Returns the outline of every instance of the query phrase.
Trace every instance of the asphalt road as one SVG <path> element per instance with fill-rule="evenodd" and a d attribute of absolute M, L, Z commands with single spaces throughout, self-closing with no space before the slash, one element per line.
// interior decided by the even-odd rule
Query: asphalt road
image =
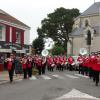
<path fill-rule="evenodd" d="M 77 74 L 79 73 L 75 71 L 71 72 L 69 71 L 59 72 L 55 71 L 57 72 L 46 72 L 46 75 L 42 76 L 36 76 L 32 78 L 34 79 L 28 80 L 22 80 L 16 81 L 13 83 L 12 84 L 8 83 L 0 85 L 0 100 L 97 100 L 95 99 L 100 98 L 100 83 L 98 87 L 96 87 L 92 80 L 88 79 L 90 78 Z M 64 95 L 66 96 L 63 96 Z"/>

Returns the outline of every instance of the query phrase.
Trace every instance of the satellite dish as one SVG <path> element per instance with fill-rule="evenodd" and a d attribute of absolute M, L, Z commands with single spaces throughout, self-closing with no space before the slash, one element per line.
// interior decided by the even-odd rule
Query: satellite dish
<path fill-rule="evenodd" d="M 81 48 L 80 51 L 81 56 L 82 55 L 86 55 L 87 53 L 87 52 L 86 48 Z"/>
<path fill-rule="evenodd" d="M 49 52 L 47 51 L 49 50 L 43 49 L 41 53 L 43 57 L 44 56 L 48 56 Z"/>

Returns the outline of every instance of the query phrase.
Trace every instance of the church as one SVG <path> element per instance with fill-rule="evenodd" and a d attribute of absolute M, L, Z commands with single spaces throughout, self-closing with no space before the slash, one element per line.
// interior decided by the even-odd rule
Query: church
<path fill-rule="evenodd" d="M 71 41 L 71 43 L 68 43 L 68 47 L 67 48 L 68 54 L 76 55 L 77 56 L 80 52 L 81 49 L 84 48 L 86 49 L 88 53 L 93 52 L 100 51 L 100 2 L 96 2 L 92 5 L 86 10 L 82 13 L 76 18 L 74 20 L 73 30 L 69 37 Z M 91 36 L 91 45 L 87 45 L 87 40 L 88 32 Z"/>

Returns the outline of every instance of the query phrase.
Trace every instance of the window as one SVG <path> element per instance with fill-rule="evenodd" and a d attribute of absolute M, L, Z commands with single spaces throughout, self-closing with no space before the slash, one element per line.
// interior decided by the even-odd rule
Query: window
<path fill-rule="evenodd" d="M 0 26 L 0 39 L 2 39 L 2 26 Z"/>
<path fill-rule="evenodd" d="M 85 20 L 85 27 L 87 27 L 89 25 L 88 20 Z"/>
<path fill-rule="evenodd" d="M 16 43 L 20 43 L 20 31 L 17 31 L 16 34 Z"/>

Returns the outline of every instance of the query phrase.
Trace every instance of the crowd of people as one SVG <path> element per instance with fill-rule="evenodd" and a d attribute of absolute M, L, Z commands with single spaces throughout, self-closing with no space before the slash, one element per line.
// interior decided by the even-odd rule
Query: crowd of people
<path fill-rule="evenodd" d="M 32 76 L 32 72 L 34 68 L 37 69 L 38 73 L 38 75 L 45 74 L 46 69 L 47 70 L 53 72 L 55 70 L 61 71 L 66 70 L 71 70 L 69 71 L 75 70 L 75 65 L 76 67 L 75 62 L 76 60 L 71 56 L 68 57 L 64 56 L 49 56 L 45 57 L 37 55 L 27 55 L 29 56 L 24 55 L 20 57 L 18 57 L 13 54 L 8 54 L 6 59 L 5 60 L 5 61 L 9 75 L 10 82 L 13 82 L 13 76 L 15 71 L 15 74 L 23 74 L 23 78 L 25 79 L 33 77 Z M 77 63 L 79 74 L 82 74 L 90 77 L 91 80 L 92 78 L 95 83 L 97 87 L 98 86 L 99 80 L 100 64 L 100 52 L 95 52 L 97 53 L 91 53 L 91 55 L 82 55 L 80 54 L 77 58 Z"/>
<path fill-rule="evenodd" d="M 100 66 L 100 52 L 92 52 L 91 54 L 87 56 L 85 54 L 84 56 L 80 55 L 79 56 L 77 59 L 77 60 L 79 63 L 79 74 L 82 74 L 90 77 L 91 80 L 92 78 L 94 83 L 95 81 L 95 85 L 98 86 L 99 80 Z"/>
<path fill-rule="evenodd" d="M 38 75 L 45 74 L 46 69 L 49 71 L 53 72 L 54 70 L 55 69 L 61 71 L 62 71 L 67 68 L 66 63 L 66 56 L 54 56 L 56 57 L 49 56 L 45 57 L 37 55 L 29 56 L 31 55 L 26 56 L 26 55 L 19 57 L 18 57 L 13 54 L 8 54 L 6 60 L 5 58 L 5 63 L 7 64 L 5 64 L 9 73 L 9 78 L 11 83 L 13 80 L 14 71 L 16 75 L 19 74 L 23 74 L 23 78 L 25 79 L 30 78 L 32 77 L 32 73 L 33 69 L 37 69 L 38 73 Z"/>

